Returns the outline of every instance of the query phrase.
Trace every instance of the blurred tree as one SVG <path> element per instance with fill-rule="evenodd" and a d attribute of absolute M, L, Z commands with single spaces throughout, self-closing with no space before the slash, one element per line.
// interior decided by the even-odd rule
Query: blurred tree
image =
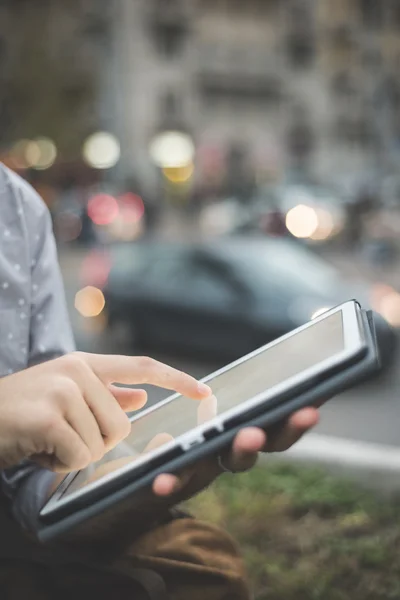
<path fill-rule="evenodd" d="M 20 138 L 32 138 L 36 136 L 47 136 L 53 139 L 65 158 L 74 157 L 80 150 L 82 140 L 95 125 L 96 116 L 95 105 L 97 86 L 97 74 L 94 66 L 93 35 L 88 35 L 84 9 L 90 3 L 79 0 L 34 0 L 1 0 L 0 8 L 0 145 L 7 146 Z"/>

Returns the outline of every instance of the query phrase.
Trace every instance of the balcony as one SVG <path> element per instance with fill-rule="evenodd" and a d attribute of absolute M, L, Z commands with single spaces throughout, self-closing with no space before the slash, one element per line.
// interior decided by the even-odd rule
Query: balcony
<path fill-rule="evenodd" d="M 151 9 L 149 6 L 149 14 L 151 27 L 154 29 L 163 28 L 177 28 L 186 30 L 188 28 L 190 15 L 189 15 L 186 3 L 178 0 L 155 0 L 152 4 Z"/>
<path fill-rule="evenodd" d="M 188 12 L 183 3 L 170 0 L 158 0 L 148 6 L 149 29 L 159 54 L 165 58 L 169 59 L 176 58 L 182 55 L 184 47 L 184 43 L 188 33 L 190 21 Z"/>
<path fill-rule="evenodd" d="M 286 52 L 290 65 L 295 68 L 306 68 L 312 65 L 316 55 L 315 48 L 315 41 L 313 35 L 302 32 L 296 32 L 288 35 L 285 42 Z"/>
<path fill-rule="evenodd" d="M 278 101 L 282 98 L 283 90 L 283 84 L 282 77 L 277 60 L 273 57 L 272 52 L 267 49 L 257 47 L 253 48 L 247 44 L 243 46 L 239 44 L 209 44 L 198 44 L 197 53 L 197 73 L 198 83 L 202 92 L 209 96 L 220 96 L 224 95 L 248 98 L 261 98 L 272 101 Z"/>
<path fill-rule="evenodd" d="M 338 141 L 350 144 L 358 144 L 359 146 L 370 147 L 376 142 L 375 133 L 371 124 L 370 120 L 367 115 L 362 114 L 357 116 L 341 115 L 337 115 L 332 124 L 332 133 L 334 138 Z"/>

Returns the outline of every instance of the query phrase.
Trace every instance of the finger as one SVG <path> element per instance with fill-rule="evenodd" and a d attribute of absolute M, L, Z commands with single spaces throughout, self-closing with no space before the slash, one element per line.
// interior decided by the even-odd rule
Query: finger
<path fill-rule="evenodd" d="M 83 394 L 86 402 L 93 414 L 96 420 L 104 441 L 105 448 L 106 452 L 113 448 L 130 434 L 131 430 L 131 424 L 127 415 L 122 409 L 112 393 L 109 390 L 96 376 L 89 368 L 83 383 Z"/>
<path fill-rule="evenodd" d="M 122 457 L 111 461 L 97 467 L 96 470 L 85 483 L 85 485 L 94 481 L 96 481 L 102 477 L 116 470 L 129 464 L 129 465 L 137 461 L 140 457 L 140 455 L 132 456 Z M 143 452 L 144 453 L 151 451 L 174 439 L 168 434 L 159 434 L 150 442 Z"/>
<path fill-rule="evenodd" d="M 264 431 L 258 428 L 251 427 L 241 430 L 237 435 L 230 451 L 222 456 L 223 463 L 226 468 L 235 472 L 245 471 L 253 467 L 257 460 L 258 452 L 262 450 L 266 443 L 266 435 Z"/>
<path fill-rule="evenodd" d="M 123 388 L 114 385 L 110 385 L 109 388 L 110 391 L 124 412 L 136 411 L 142 408 L 146 405 L 148 397 L 147 396 L 147 391 L 140 389 Z"/>
<path fill-rule="evenodd" d="M 103 457 L 106 451 L 105 443 L 99 423 L 89 405 L 84 401 L 80 395 L 78 397 L 70 395 L 65 417 L 68 423 L 79 436 L 90 452 L 90 462 L 98 461 Z"/>
<path fill-rule="evenodd" d="M 49 453 L 30 457 L 34 462 L 50 470 L 61 473 L 65 473 L 86 468 L 91 463 L 91 455 L 89 450 L 80 437 L 68 423 L 64 421 L 59 426 L 51 428 L 48 432 L 48 441 Z"/>
<path fill-rule="evenodd" d="M 218 407 L 217 398 L 213 395 L 210 396 L 200 401 L 198 406 L 197 413 L 197 421 L 198 425 L 203 424 L 211 420 L 218 415 Z"/>
<path fill-rule="evenodd" d="M 169 496 L 179 491 L 183 486 L 181 482 L 178 477 L 170 474 L 164 474 L 157 476 L 153 483 L 152 489 L 154 494 L 162 497 Z"/>
<path fill-rule="evenodd" d="M 146 453 L 156 449 L 174 440 L 173 436 L 167 433 L 160 433 L 155 436 L 149 443 L 145 448 L 142 453 Z"/>
<path fill-rule="evenodd" d="M 100 380 L 108 384 L 113 383 L 118 383 L 130 385 L 137 384 L 149 384 L 175 391 L 194 399 L 201 399 L 210 395 L 211 391 L 208 385 L 199 382 L 194 378 L 189 375 L 153 359 L 146 357 L 135 357 L 104 355 L 86 354 L 84 357 L 88 364 L 96 374 Z"/>
<path fill-rule="evenodd" d="M 294 444 L 311 428 L 318 424 L 319 418 L 319 414 L 317 409 L 310 407 L 301 410 L 293 414 L 288 420 L 284 426 L 273 435 L 269 435 L 267 443 L 263 450 L 269 452 L 281 452 L 286 450 Z"/>
<path fill-rule="evenodd" d="M 162 474 L 155 478 L 152 488 L 155 495 L 160 496 L 169 496 L 178 493 L 186 488 L 191 480 L 194 474 L 194 469 L 188 469 L 183 472 L 178 476 L 170 474 Z"/>
<path fill-rule="evenodd" d="M 296 412 L 289 418 L 289 422 L 295 427 L 299 429 L 306 430 L 317 425 L 319 421 L 319 412 L 316 408 L 312 407 L 307 407 Z"/>

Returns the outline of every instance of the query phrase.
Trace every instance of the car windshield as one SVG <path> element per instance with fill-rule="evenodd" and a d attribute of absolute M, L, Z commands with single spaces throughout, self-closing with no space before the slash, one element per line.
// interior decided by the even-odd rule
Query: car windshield
<path fill-rule="evenodd" d="M 238 267 L 246 278 L 257 282 L 257 287 L 273 285 L 286 290 L 295 291 L 304 293 L 323 294 L 334 292 L 338 286 L 338 276 L 336 270 L 311 252 L 297 244 L 280 241 L 276 241 L 254 248 L 237 250 Z"/>
<path fill-rule="evenodd" d="M 110 248 L 110 253 L 114 264 L 119 266 L 121 265 L 125 267 L 133 266 L 143 261 L 149 249 L 147 249 L 139 245 L 131 246 L 127 244 L 117 244 Z"/>
<path fill-rule="evenodd" d="M 146 243 L 139 243 L 131 245 L 127 244 L 117 245 L 112 248 L 111 255 L 113 265 L 112 270 L 113 274 L 126 277 L 128 276 L 137 277 L 138 275 L 145 274 L 147 278 L 151 275 L 155 278 L 155 273 L 160 273 L 167 270 L 172 263 L 184 263 L 186 255 L 185 247 L 170 245 Z"/>

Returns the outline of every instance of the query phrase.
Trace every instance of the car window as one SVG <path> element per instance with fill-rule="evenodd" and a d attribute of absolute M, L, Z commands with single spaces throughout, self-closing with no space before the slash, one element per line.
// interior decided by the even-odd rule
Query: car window
<path fill-rule="evenodd" d="M 147 267 L 145 275 L 147 284 L 166 288 L 166 289 L 185 286 L 185 280 L 190 273 L 190 269 L 188 265 L 188 261 L 184 257 L 174 256 L 159 257 L 153 259 Z"/>
<path fill-rule="evenodd" d="M 191 274 L 187 284 L 190 288 L 190 293 L 203 302 L 209 304 L 213 304 L 228 305 L 235 301 L 239 301 L 240 297 L 238 291 L 224 274 L 204 264 L 194 263 L 192 266 Z"/>
<path fill-rule="evenodd" d="M 243 253 L 240 259 L 241 267 L 245 276 L 257 282 L 257 286 L 268 286 L 272 284 L 277 288 L 295 289 L 307 293 L 316 293 L 336 291 L 338 283 L 338 276 L 336 270 L 317 256 L 303 248 L 299 244 L 281 243 L 277 242 L 274 246 L 269 244 L 256 255 Z"/>
<path fill-rule="evenodd" d="M 139 273 L 145 269 L 149 260 L 149 253 L 144 248 L 135 246 L 133 248 L 127 245 L 120 245 L 112 248 L 110 253 L 113 266 L 113 272 L 126 276 L 129 274 L 135 274 Z"/>
<path fill-rule="evenodd" d="M 153 261 L 146 271 L 146 283 L 158 288 L 162 288 L 167 291 L 179 293 L 192 302 L 205 303 L 219 303 L 223 305 L 231 303 L 238 296 L 238 292 L 224 274 L 214 269 L 210 265 L 204 264 L 196 260 L 191 256 L 184 256 L 166 257 Z"/>

